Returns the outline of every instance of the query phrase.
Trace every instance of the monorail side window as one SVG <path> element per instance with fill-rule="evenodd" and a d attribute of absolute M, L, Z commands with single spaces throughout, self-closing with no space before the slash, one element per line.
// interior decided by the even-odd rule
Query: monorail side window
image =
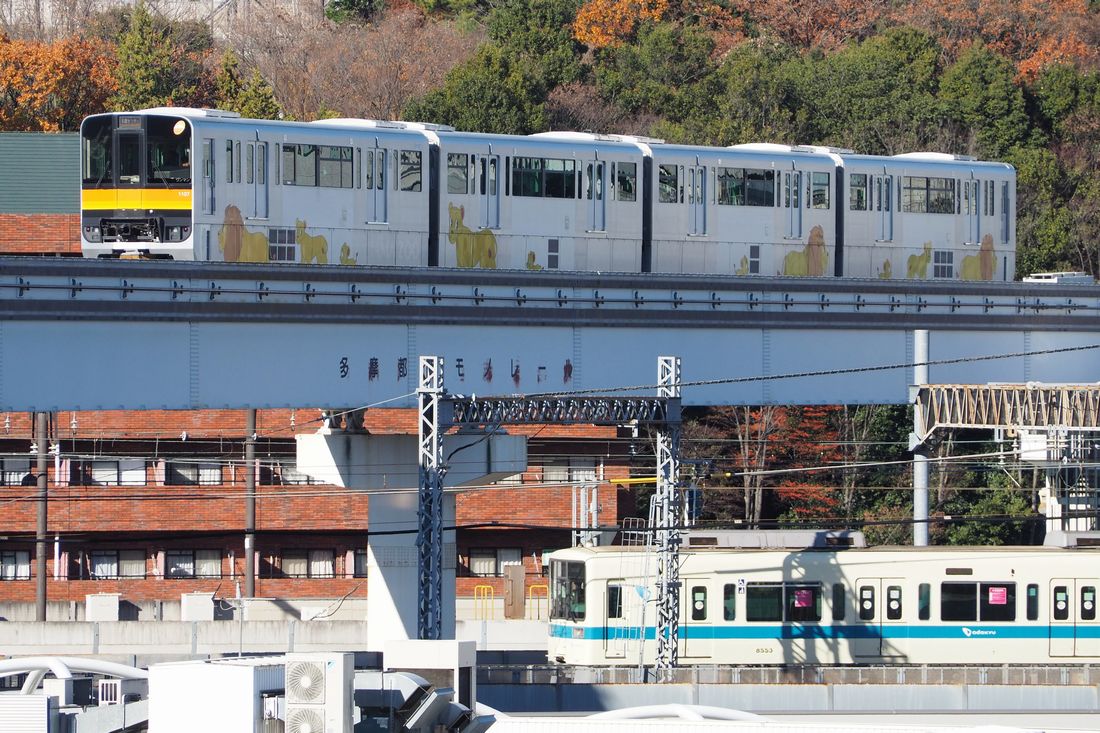
<path fill-rule="evenodd" d="M 623 618 L 622 600 L 622 593 L 623 589 L 621 585 L 608 584 L 607 589 L 607 618 L 612 619 L 619 619 Z"/>
<path fill-rule="evenodd" d="M 1055 586 L 1054 591 L 1053 616 L 1055 620 L 1063 621 L 1069 619 L 1069 596 L 1067 586 Z"/>
<path fill-rule="evenodd" d="M 632 162 L 621 162 L 617 164 L 615 174 L 617 200 L 625 202 L 636 202 L 637 164 Z"/>
<path fill-rule="evenodd" d="M 757 583 L 748 583 L 746 590 L 746 620 L 750 622 L 765 621 L 781 621 L 783 617 L 783 588 L 781 584 L 755 582 Z"/>
<path fill-rule="evenodd" d="M 469 193 L 469 184 L 468 177 L 469 169 L 468 160 L 469 156 L 467 154 L 455 153 L 448 153 L 447 158 L 447 185 L 448 193 L 453 194 L 465 194 Z"/>
<path fill-rule="evenodd" d="M 868 207 L 868 191 L 867 174 L 858 174 L 852 173 L 849 179 L 850 209 L 857 211 L 866 211 Z"/>
<path fill-rule="evenodd" d="M 1037 584 L 1028 584 L 1026 591 L 1026 618 L 1030 621 L 1038 620 L 1039 610 L 1039 588 Z"/>
<path fill-rule="evenodd" d="M 542 170 L 543 162 L 542 158 L 516 157 L 512 161 L 511 191 L 513 196 L 543 197 L 542 182 Z"/>
<path fill-rule="evenodd" d="M 658 171 L 659 201 L 662 203 L 678 203 L 678 198 L 679 185 L 678 176 L 678 168 L 676 165 L 660 164 Z"/>
<path fill-rule="evenodd" d="M 723 620 L 728 621 L 736 620 L 736 586 L 732 584 L 725 584 L 723 587 Z"/>
<path fill-rule="evenodd" d="M 819 209 L 830 209 L 830 191 L 829 186 L 830 174 L 822 172 L 813 172 L 811 175 L 812 186 L 811 201 L 812 208 Z"/>
<path fill-rule="evenodd" d="M 320 146 L 318 155 L 319 175 L 319 185 L 323 187 L 344 188 L 353 188 L 353 149 L 349 146 Z"/>
<path fill-rule="evenodd" d="M 1083 586 L 1081 590 L 1080 605 L 1080 618 L 1083 620 L 1091 621 L 1096 619 L 1096 590 L 1094 586 Z"/>
<path fill-rule="evenodd" d="M 775 207 L 775 192 L 776 178 L 775 171 L 759 169 L 745 169 L 746 199 L 746 206 L 758 206 Z"/>
<path fill-rule="evenodd" d="M 400 165 L 400 190 L 416 192 L 422 189 L 422 158 L 421 151 L 401 150 L 399 155 Z"/>
<path fill-rule="evenodd" d="M 944 582 L 941 586 L 940 596 L 941 620 L 948 621 L 976 621 L 978 606 L 978 585 L 974 583 Z"/>
<path fill-rule="evenodd" d="M 822 593 L 820 584 L 788 584 L 784 587 L 786 602 L 786 622 L 817 622 L 821 620 Z"/>
<path fill-rule="evenodd" d="M 888 620 L 900 620 L 902 617 L 902 590 L 900 586 L 888 586 L 886 590 L 886 616 Z"/>
<path fill-rule="evenodd" d="M 707 590 L 705 586 L 693 586 L 691 589 L 691 618 L 695 621 L 702 621 L 707 619 Z"/>
<path fill-rule="evenodd" d="M 716 172 L 717 182 L 717 204 L 722 205 L 745 205 L 745 170 L 740 168 L 733 168 L 719 167 Z"/>
<path fill-rule="evenodd" d="M 583 562 L 570 562 L 555 560 L 551 562 L 551 587 L 550 614 L 551 618 L 575 621 L 583 621 L 585 617 L 585 568 Z"/>
<path fill-rule="evenodd" d="M 843 583 L 834 583 L 832 587 L 832 619 L 835 621 L 843 621 L 846 616 L 846 592 Z"/>
<path fill-rule="evenodd" d="M 574 184 L 576 180 L 575 172 L 575 161 L 559 159 L 547 159 L 543 161 L 544 177 L 544 196 L 551 198 L 575 198 Z M 591 165 L 588 170 L 591 172 Z"/>
<path fill-rule="evenodd" d="M 918 587 L 918 620 L 929 620 L 931 610 L 930 583 L 921 583 Z"/>
<path fill-rule="evenodd" d="M 1016 621 L 1016 583 L 980 583 L 980 621 Z"/>

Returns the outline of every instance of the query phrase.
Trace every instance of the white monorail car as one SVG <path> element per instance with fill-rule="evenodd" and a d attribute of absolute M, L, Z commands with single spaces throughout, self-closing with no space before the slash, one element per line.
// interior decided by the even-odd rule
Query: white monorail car
<path fill-rule="evenodd" d="M 681 552 L 681 594 L 678 651 L 681 663 L 751 665 L 802 664 L 997 664 L 1094 663 L 1100 660 L 1100 620 L 1097 616 L 1097 590 L 1100 586 L 1100 555 L 1096 550 L 1047 547 L 979 548 L 939 547 L 786 551 L 737 549 L 692 549 Z M 586 665 L 633 665 L 655 661 L 655 598 L 656 554 L 629 547 L 575 548 L 554 552 L 550 557 L 550 612 L 548 657 L 551 662 Z"/>
<path fill-rule="evenodd" d="M 138 256 L 192 260 L 695 274 L 1010 280 L 1015 269 L 1015 173 L 1011 166 L 936 154 L 878 157 L 825 148 L 758 144 L 718 148 L 669 144 L 644 138 L 563 132 L 521 136 L 468 133 L 430 124 L 330 119 L 311 123 L 243 119 L 232 113 L 178 107 L 90 116 L 82 125 L 82 248 L 86 257 Z"/>

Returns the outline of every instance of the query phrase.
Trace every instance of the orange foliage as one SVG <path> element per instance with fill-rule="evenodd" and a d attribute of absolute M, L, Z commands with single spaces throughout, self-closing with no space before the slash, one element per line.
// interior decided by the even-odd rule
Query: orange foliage
<path fill-rule="evenodd" d="M 1014 61 L 1021 76 L 1032 79 L 1047 64 L 1070 61 L 1093 63 L 1100 59 L 1096 47 L 1084 39 L 1100 27 L 1100 16 L 1089 10 L 1089 0 L 940 0 L 934 3 L 912 0 L 899 7 L 895 20 L 928 30 L 940 40 L 949 56 L 955 56 L 975 40 L 980 40 L 993 50 Z"/>
<path fill-rule="evenodd" d="M 888 16 L 892 4 L 891 0 L 731 0 L 731 8 L 744 15 L 766 35 L 772 35 L 799 48 L 819 48 L 825 50 L 836 50 L 850 41 L 863 39 L 874 33 L 878 24 Z"/>
<path fill-rule="evenodd" d="M 62 39 L 52 43 L 21 40 L 12 40 L 0 35 L 0 129 L 20 131 L 60 131 L 77 129 L 82 118 L 88 114 L 103 111 L 107 99 L 114 90 L 114 56 L 105 45 L 73 37 Z"/>
<path fill-rule="evenodd" d="M 669 8 L 669 0 L 590 0 L 579 10 L 573 26 L 574 37 L 580 42 L 592 48 L 598 48 L 621 45 L 631 37 L 640 21 L 647 20 L 657 21 L 663 18 Z"/>

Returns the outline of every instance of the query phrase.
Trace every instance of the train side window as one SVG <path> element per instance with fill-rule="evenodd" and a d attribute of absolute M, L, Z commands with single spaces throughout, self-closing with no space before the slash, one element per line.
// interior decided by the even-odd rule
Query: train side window
<path fill-rule="evenodd" d="M 467 194 L 469 187 L 468 173 L 469 173 L 468 155 L 459 153 L 447 153 L 447 190 L 449 194 Z"/>
<path fill-rule="evenodd" d="M 736 586 L 732 584 L 726 584 L 723 588 L 723 619 L 728 622 L 736 619 Z"/>
<path fill-rule="evenodd" d="M 873 620 L 875 616 L 875 588 L 872 586 L 859 586 L 859 619 L 866 621 Z"/>
<path fill-rule="evenodd" d="M 383 149 L 377 150 L 377 161 L 375 167 L 377 176 L 376 179 L 376 188 L 379 190 L 384 190 L 384 183 L 387 151 Z"/>
<path fill-rule="evenodd" d="M 607 588 L 607 617 L 610 619 L 618 619 L 623 618 L 622 601 L 622 586 L 609 584 Z"/>
<path fill-rule="evenodd" d="M 832 587 L 832 619 L 835 621 L 843 621 L 846 616 L 846 594 L 844 585 L 841 583 L 834 583 Z"/>
<path fill-rule="evenodd" d="M 1091 621 L 1096 619 L 1096 590 L 1094 586 L 1083 586 L 1081 590 L 1080 601 L 1080 618 L 1083 620 Z"/>
<path fill-rule="evenodd" d="M 1069 596 L 1067 586 L 1055 586 L 1054 591 L 1053 616 L 1055 620 L 1063 621 L 1069 619 Z"/>
<path fill-rule="evenodd" d="M 267 179 L 267 143 L 256 143 L 257 166 L 256 170 L 257 182 L 260 185 L 266 185 Z"/>
<path fill-rule="evenodd" d="M 926 583 L 921 583 L 918 587 L 918 620 L 930 620 L 931 605 L 930 590 L 930 584 Z"/>
<path fill-rule="evenodd" d="M 693 586 L 691 590 L 692 607 L 691 612 L 691 616 L 692 620 L 699 621 L 706 620 L 707 616 L 707 590 L 705 586 Z"/>
<path fill-rule="evenodd" d="M 226 172 L 227 174 L 226 183 L 233 183 L 233 140 L 226 140 Z"/>
<path fill-rule="evenodd" d="M 900 586 L 888 586 L 886 590 L 886 618 L 889 620 L 900 620 L 902 617 L 902 590 Z"/>
<path fill-rule="evenodd" d="M 204 180 L 205 194 L 203 198 L 203 213 L 212 214 L 215 208 L 214 190 L 215 174 L 214 143 L 214 139 L 203 139 L 203 150 Z"/>
<path fill-rule="evenodd" d="M 616 167 L 613 175 L 616 183 L 617 200 L 624 202 L 636 202 L 636 194 L 637 164 L 632 162 L 619 162 Z"/>
<path fill-rule="evenodd" d="M 830 209 L 830 190 L 829 186 L 830 178 L 830 173 L 815 172 L 811 174 L 812 182 L 812 194 L 811 196 L 812 208 L 819 209 Z"/>
<path fill-rule="evenodd" d="M 240 183 L 242 179 L 241 172 L 242 165 L 241 160 L 241 145 L 240 141 L 235 142 L 234 161 L 235 172 L 234 177 L 236 182 Z"/>
<path fill-rule="evenodd" d="M 980 621 L 1015 621 L 1016 615 L 1016 583 L 980 583 Z"/>
<path fill-rule="evenodd" d="M 374 189 L 374 166 L 375 150 L 368 150 L 366 154 L 363 158 L 361 165 L 361 173 L 363 180 L 366 189 L 370 190 Z"/>
<path fill-rule="evenodd" d="M 663 164 L 658 166 L 659 186 L 659 201 L 662 203 L 677 203 L 679 183 L 678 182 L 678 169 L 676 165 Z"/>
<path fill-rule="evenodd" d="M 1026 591 L 1026 618 L 1030 621 L 1038 620 L 1039 610 L 1039 589 L 1037 584 L 1028 584 Z"/>
<path fill-rule="evenodd" d="M 246 183 L 250 184 L 254 184 L 255 152 L 255 145 L 252 143 L 248 143 L 246 150 L 245 164 L 246 178 Z"/>
<path fill-rule="evenodd" d="M 976 583 L 943 582 L 941 586 L 940 598 L 941 614 L 941 620 L 948 621 L 977 621 L 978 587 Z"/>
<path fill-rule="evenodd" d="M 781 584 L 767 583 L 749 583 L 746 588 L 746 620 L 750 622 L 761 621 L 781 621 L 783 617 L 783 588 Z"/>
<path fill-rule="evenodd" d="M 422 157 L 420 151 L 408 150 L 401 150 L 399 154 L 400 166 L 400 190 L 404 191 L 419 192 L 422 187 Z"/>
<path fill-rule="evenodd" d="M 852 173 L 849 178 L 849 190 L 850 210 L 859 211 L 866 211 L 868 207 L 867 193 L 868 194 L 867 174 L 858 174 Z"/>
<path fill-rule="evenodd" d="M 820 585 L 814 584 L 789 584 L 785 586 L 786 604 L 785 622 L 819 622 L 821 618 L 821 606 L 822 602 Z"/>

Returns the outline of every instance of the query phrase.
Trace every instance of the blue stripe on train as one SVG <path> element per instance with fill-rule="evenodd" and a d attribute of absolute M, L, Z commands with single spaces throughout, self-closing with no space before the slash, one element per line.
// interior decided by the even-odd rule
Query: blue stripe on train
<path fill-rule="evenodd" d="M 712 626 L 687 624 L 680 627 L 680 637 L 687 639 L 729 639 L 752 640 L 797 639 L 933 639 L 943 640 L 1009 638 L 1014 639 L 1100 639 L 1100 624 L 1079 626 L 1065 625 L 1043 626 L 1009 625 L 925 625 L 843 626 L 797 625 Z M 569 639 L 600 640 L 608 639 L 638 639 L 638 627 L 588 627 L 551 624 L 549 630 L 550 637 Z M 655 627 L 646 627 L 645 638 L 651 640 L 655 638 Z"/>

